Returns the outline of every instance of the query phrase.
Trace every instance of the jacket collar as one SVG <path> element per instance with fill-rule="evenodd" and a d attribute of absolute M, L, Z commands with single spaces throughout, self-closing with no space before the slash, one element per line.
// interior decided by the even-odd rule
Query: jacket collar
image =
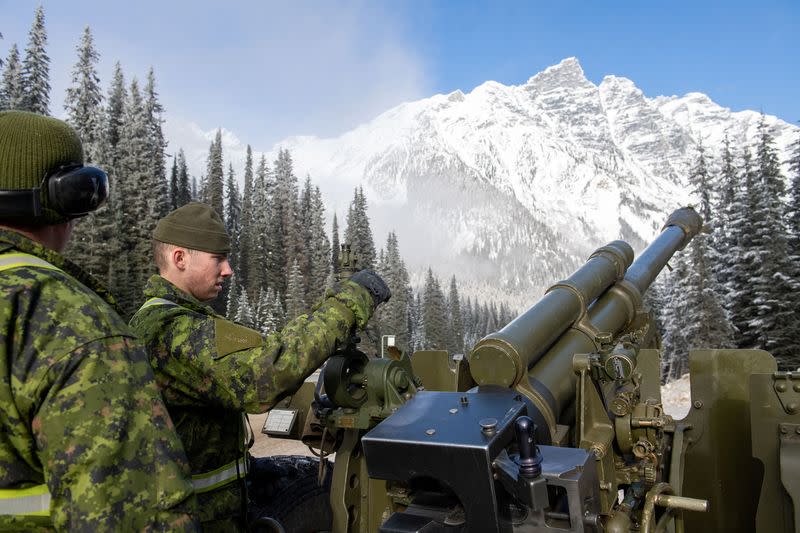
<path fill-rule="evenodd" d="M 112 306 L 119 314 L 120 312 L 117 302 L 107 288 L 99 280 L 59 253 L 43 246 L 37 242 L 19 233 L 6 229 L 0 229 L 0 253 L 13 249 L 39 257 L 65 272 L 90 289 Z"/>
<path fill-rule="evenodd" d="M 173 302 L 183 307 L 202 314 L 210 316 L 218 316 L 210 306 L 203 303 L 191 295 L 180 289 L 169 281 L 159 275 L 153 275 L 149 279 L 144 290 L 144 294 L 146 298 L 163 298 Z"/>

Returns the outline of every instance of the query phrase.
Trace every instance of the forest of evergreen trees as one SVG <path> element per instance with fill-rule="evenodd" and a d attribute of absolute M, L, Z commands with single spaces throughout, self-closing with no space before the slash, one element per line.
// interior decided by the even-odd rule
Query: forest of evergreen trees
<path fill-rule="evenodd" d="M 686 356 L 687 350 L 705 348 L 755 348 L 767 350 L 776 357 L 780 368 L 795 370 L 800 368 L 800 314 L 797 309 L 800 298 L 800 137 L 793 143 L 788 167 L 791 173 L 788 192 L 777 150 L 762 117 L 757 140 L 753 145 L 735 146 L 726 138 L 720 154 L 709 155 L 701 143 L 689 177 L 700 213 L 709 227 L 709 233 L 698 235 L 674 261 L 674 271 L 666 277 L 670 284 L 662 282 L 656 286 L 651 300 L 660 311 L 664 342 L 664 372 L 669 377 L 678 377 L 689 370 Z"/>
<path fill-rule="evenodd" d="M 128 82 L 119 61 L 105 94 L 96 68 L 100 59 L 89 27 L 84 28 L 65 101 L 66 118 L 83 139 L 86 163 L 101 167 L 108 173 L 112 192 L 108 205 L 79 220 L 66 255 L 105 283 L 117 299 L 123 312 L 129 316 L 141 304 L 143 286 L 155 270 L 151 256 L 151 233 L 158 220 L 168 212 L 191 201 L 203 201 L 213 206 L 222 216 L 233 240 L 230 261 L 236 274 L 213 305 L 218 312 L 268 335 L 318 302 L 337 277 L 339 242 L 349 242 L 357 257 L 359 267 L 375 269 L 386 280 L 394 296 L 379 311 L 366 333 L 362 348 L 377 352 L 382 334 L 393 334 L 400 350 L 443 349 L 462 354 L 481 337 L 503 326 L 515 316 L 504 304 L 460 299 L 456 277 L 451 277 L 446 294 L 432 268 L 428 270 L 425 285 L 415 294 L 394 233 L 388 235 L 385 247 L 376 251 L 367 211 L 367 201 L 361 188 L 355 189 L 341 240 L 338 218 L 334 213 L 330 236 L 325 229 L 325 208 L 319 189 L 308 176 L 300 186 L 290 152 L 281 149 L 273 162 L 255 156 L 248 145 L 242 188 L 230 162 L 226 169 L 220 130 L 210 145 L 205 174 L 199 178 L 190 175 L 183 149 L 169 156 L 162 127 L 165 110 L 159 101 L 154 73 L 151 67 L 143 88 L 135 76 Z M 49 61 L 44 11 L 38 7 L 22 58 L 15 43 L 1 64 L 0 109 L 21 109 L 50 115 Z"/>

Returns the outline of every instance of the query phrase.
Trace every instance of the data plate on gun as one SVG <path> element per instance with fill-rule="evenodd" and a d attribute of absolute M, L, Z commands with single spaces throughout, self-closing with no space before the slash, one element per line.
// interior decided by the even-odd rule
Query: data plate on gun
<path fill-rule="evenodd" d="M 268 414 L 261 432 L 265 434 L 275 436 L 284 436 L 289 435 L 297 419 L 298 409 L 273 409 Z"/>

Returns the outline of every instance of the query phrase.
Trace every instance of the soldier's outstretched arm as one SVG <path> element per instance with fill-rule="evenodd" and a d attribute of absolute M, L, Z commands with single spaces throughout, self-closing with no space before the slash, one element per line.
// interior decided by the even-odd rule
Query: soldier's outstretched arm
<path fill-rule="evenodd" d="M 57 530 L 80 531 L 194 531 L 198 529 L 193 517 L 195 510 L 189 468 L 182 446 L 154 382 L 152 371 L 143 350 L 128 337 L 115 336 L 85 344 L 50 366 L 45 399 L 33 419 L 32 426 L 52 501 L 52 517 Z"/>
<path fill-rule="evenodd" d="M 197 317 L 185 315 L 174 318 L 166 332 L 164 351 L 152 350 L 151 354 L 167 403 L 189 405 L 211 405 L 255 413 L 267 411 L 283 395 L 294 390 L 333 353 L 339 343 L 344 343 L 355 328 L 364 328 L 376 305 L 388 298 L 388 294 L 377 295 L 361 284 L 349 280 L 342 283 L 308 314 L 300 315 L 278 332 L 251 341 L 249 346 L 237 345 L 238 339 L 247 344 L 245 329 L 237 336 L 234 324 L 221 319 L 206 319 L 198 326 Z"/>

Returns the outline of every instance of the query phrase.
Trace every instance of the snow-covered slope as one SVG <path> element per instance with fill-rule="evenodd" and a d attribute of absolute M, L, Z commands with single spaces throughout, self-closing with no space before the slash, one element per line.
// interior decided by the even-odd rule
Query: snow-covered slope
<path fill-rule="evenodd" d="M 514 87 L 488 81 L 467 94 L 457 91 L 398 106 L 338 138 L 292 137 L 275 146 L 291 150 L 299 176 L 310 174 L 342 221 L 354 185 L 364 185 L 377 246 L 383 246 L 387 231 L 396 230 L 402 252 L 417 273 L 430 265 L 444 279 L 455 273 L 467 294 L 505 298 L 518 309 L 537 300 L 548 284 L 567 275 L 596 248 L 615 238 L 626 238 L 638 249 L 654 235 L 672 209 L 691 201 L 685 180 L 699 140 L 715 156 L 726 133 L 734 144 L 754 139 L 760 114 L 749 111 L 734 113 L 696 92 L 680 97 L 647 98 L 629 79 L 607 76 L 598 86 L 587 80 L 577 59 L 569 58 Z M 769 115 L 765 119 L 783 152 L 796 137 L 797 128 Z"/>

